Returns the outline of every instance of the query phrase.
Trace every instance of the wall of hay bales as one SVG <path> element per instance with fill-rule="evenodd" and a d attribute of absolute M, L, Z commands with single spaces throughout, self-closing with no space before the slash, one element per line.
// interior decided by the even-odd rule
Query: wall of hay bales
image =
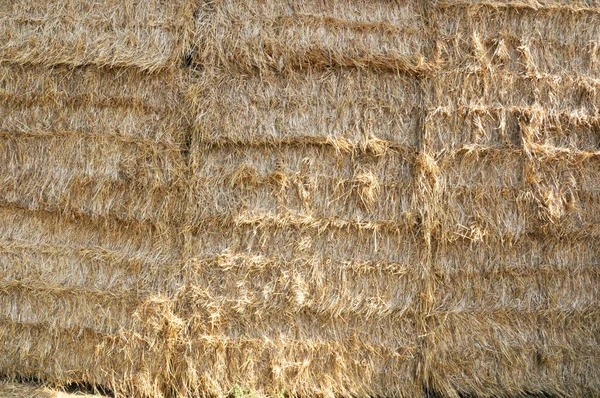
<path fill-rule="evenodd" d="M 599 59 L 600 5 L 597 1 L 538 0 L 506 1 L 353 0 L 285 2 L 274 0 L 89 1 L 75 0 L 0 0 L 0 376 L 13 379 L 33 378 L 58 387 L 75 383 L 102 386 L 118 396 L 160 397 L 225 396 L 237 387 L 268 396 L 425 396 L 429 391 L 453 398 L 465 394 L 486 397 L 542 392 L 573 397 L 600 396 L 600 272 L 597 210 L 600 185 L 600 63 Z"/>

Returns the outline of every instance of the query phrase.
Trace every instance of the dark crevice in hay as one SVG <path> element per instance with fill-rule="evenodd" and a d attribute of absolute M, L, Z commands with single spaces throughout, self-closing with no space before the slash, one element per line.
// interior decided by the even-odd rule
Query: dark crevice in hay
<path fill-rule="evenodd" d="M 417 121 L 417 138 L 418 138 L 414 187 L 415 208 L 419 209 L 420 227 L 420 236 L 426 246 L 426 252 L 421 261 L 421 269 L 417 271 L 420 275 L 420 318 L 418 324 L 418 331 L 420 336 L 419 365 L 415 377 L 417 382 L 422 384 L 424 393 L 429 397 L 431 382 L 431 368 L 429 354 L 434 343 L 430 335 L 432 329 L 431 316 L 435 307 L 434 297 L 432 292 L 435 288 L 435 278 L 433 274 L 435 246 L 435 226 L 434 211 L 436 207 L 436 196 L 437 163 L 431 142 L 431 138 L 427 126 L 429 111 L 427 107 L 423 106 L 427 97 L 428 79 L 431 79 L 431 70 L 426 73 L 417 73 L 418 84 L 417 97 L 419 106 Z M 433 7 L 425 2 L 421 2 L 419 11 L 424 22 L 424 29 L 429 41 L 426 47 L 426 62 L 434 72 L 437 68 L 437 60 L 435 56 L 437 48 L 435 19 L 431 17 Z"/>
<path fill-rule="evenodd" d="M 183 133 L 183 139 L 180 150 L 182 156 L 186 167 L 186 174 L 192 171 L 190 164 L 191 160 L 190 155 L 193 143 L 193 128 L 192 115 L 189 108 L 189 103 L 184 97 L 182 101 L 186 108 L 182 112 L 185 122 Z M 190 77 L 200 72 L 199 68 L 195 65 L 194 60 L 199 49 L 197 40 L 191 40 L 191 42 L 187 48 L 182 51 L 181 63 L 180 67 L 188 72 Z M 205 7 L 207 3 L 206 0 L 196 1 L 193 12 L 191 14 L 194 27 L 193 30 L 197 32 L 198 28 L 196 25 L 199 21 L 199 17 L 202 7 Z M 182 89 L 187 90 L 188 86 Z"/>
<path fill-rule="evenodd" d="M 443 395 L 436 391 L 430 388 L 429 388 L 425 385 L 423 386 L 424 398 L 445 398 L 444 395 Z"/>
<path fill-rule="evenodd" d="M 184 68 L 188 68 L 192 66 L 194 55 L 195 50 L 193 49 L 191 49 L 185 53 L 182 59 L 182 65 L 180 65 Z"/>
<path fill-rule="evenodd" d="M 181 153 L 184 159 L 185 163 L 189 166 L 190 160 L 190 154 L 193 143 L 193 133 L 192 133 L 190 128 L 186 129 L 186 130 L 184 134 L 184 139 L 183 144 L 181 149 Z"/>
<path fill-rule="evenodd" d="M 108 398 L 114 398 L 115 396 L 114 392 L 108 388 L 104 386 L 100 385 L 94 385 L 87 383 L 76 382 L 66 385 L 60 387 L 67 393 L 84 394 L 98 394 Z"/>

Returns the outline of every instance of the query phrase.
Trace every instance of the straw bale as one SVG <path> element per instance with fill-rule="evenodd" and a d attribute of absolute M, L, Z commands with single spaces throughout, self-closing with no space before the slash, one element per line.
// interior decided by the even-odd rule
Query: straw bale
<path fill-rule="evenodd" d="M 328 231 L 325 237 L 313 234 L 315 248 L 308 246 L 306 233 L 283 222 L 278 229 L 291 230 L 285 234 L 268 228 L 259 235 L 273 244 L 256 247 L 239 247 L 220 236 L 217 242 L 226 244 L 227 250 L 215 255 L 200 253 L 212 251 L 212 246 L 204 242 L 192 245 L 190 253 L 197 255 L 188 261 L 189 284 L 181 293 L 180 307 L 182 316 L 187 322 L 184 334 L 187 344 L 177 364 L 185 378 L 181 381 L 188 392 L 221 395 L 237 385 L 243 386 L 256 394 L 272 396 L 284 391 L 292 395 L 377 395 L 422 396 L 422 389 L 416 379 L 419 360 L 416 313 L 419 296 L 419 282 L 414 270 L 423 254 L 423 246 L 409 236 L 389 242 L 390 248 L 380 250 L 389 254 L 391 247 L 400 248 L 396 253 L 401 259 L 384 261 L 371 254 L 362 256 L 348 247 L 340 247 L 342 238 L 332 243 L 334 231 Z M 242 244 L 252 246 L 251 242 L 234 227 L 230 235 Z M 356 242 L 356 233 L 349 233 L 343 237 L 355 240 L 354 245 L 362 244 L 371 253 L 378 251 L 366 242 Z M 214 232 L 205 228 L 203 233 L 189 238 L 193 241 Z M 372 260 L 361 261 L 361 256 Z M 332 249 L 340 249 L 329 255 Z"/>
<path fill-rule="evenodd" d="M 0 128 L 7 131 L 51 130 L 123 137 L 123 142 L 138 140 L 140 146 L 154 142 L 169 145 L 176 145 L 184 136 L 180 95 L 181 87 L 187 86 L 186 73 L 182 71 L 148 75 L 131 68 L 98 68 L 93 66 L 76 68 L 56 66 L 49 68 L 38 66 L 5 63 L 0 65 L 0 101 L 4 117 Z"/>
<path fill-rule="evenodd" d="M 161 292 L 166 294 L 175 292 L 182 277 L 177 273 L 181 266 L 181 249 L 182 241 L 175 232 L 167 233 L 138 225 L 129 225 L 113 221 L 104 221 L 81 217 L 73 218 L 57 213 L 22 209 L 2 206 L 0 210 L 0 219 L 5 227 L 0 232 L 0 255 L 2 259 L 0 270 L 4 281 L 16 281 L 37 280 L 57 286 L 118 294 Z"/>
<path fill-rule="evenodd" d="M 434 389 L 456 397 L 459 393 L 490 397 L 507 394 L 520 394 L 524 391 L 571 396 L 596 396 L 600 391 L 600 382 L 593 376 L 598 366 L 598 319 L 598 301 L 600 274 L 598 270 L 598 245 L 585 239 L 569 238 L 552 238 L 536 234 L 523 237 L 512 245 L 484 244 L 465 240 L 438 246 L 434 268 L 436 275 L 436 312 L 432 314 L 431 331 L 435 346 L 429 371 Z"/>
<path fill-rule="evenodd" d="M 281 393 L 296 395 L 309 394 L 313 396 L 356 395 L 366 396 L 389 395 L 404 397 L 418 397 L 423 395 L 420 385 L 414 383 L 413 378 L 415 360 L 412 347 L 391 347 L 386 345 L 366 343 L 357 337 L 327 341 L 310 341 L 303 338 L 298 340 L 282 338 L 230 338 L 211 335 L 192 338 L 185 372 L 191 395 L 208 393 L 220 396 L 232 386 L 243 384 L 255 394 L 273 396 Z"/>
<path fill-rule="evenodd" d="M 0 61 L 24 64 L 36 64 L 48 66 L 63 64 L 75 66 L 90 65 L 117 67 L 131 67 L 151 71 L 177 68 L 191 40 L 195 1 L 177 1 L 151 0 L 142 2 L 113 0 L 100 2 L 93 2 L 81 0 L 44 0 L 40 1 L 22 0 L 3 0 L 0 4 L 0 43 Z"/>
<path fill-rule="evenodd" d="M 424 60 L 430 46 L 427 36 L 421 33 L 427 28 L 422 16 L 425 3 L 417 1 L 387 2 L 359 0 L 354 1 L 324 2 L 316 0 L 289 3 L 271 0 L 259 1 L 222 0 L 201 4 L 198 12 L 196 28 L 198 52 L 194 62 L 203 65 L 220 65 L 248 70 L 255 68 L 264 69 L 290 70 L 307 67 L 336 67 L 367 68 L 418 73 L 424 72 L 432 67 Z"/>
<path fill-rule="evenodd" d="M 324 143 L 312 145 L 297 145 L 284 144 L 254 147 L 241 145 L 205 146 L 191 156 L 195 160 L 193 195 L 195 201 L 192 214 L 187 216 L 187 225 L 198 224 L 203 218 L 224 215 L 238 216 L 243 213 L 282 216 L 286 214 L 311 217 L 317 219 L 353 219 L 362 223 L 399 220 L 411 214 L 412 178 L 412 161 L 408 155 L 392 150 L 387 156 L 375 156 L 363 153 L 340 152 Z"/>
<path fill-rule="evenodd" d="M 48 70 L 38 67 L 7 65 L 0 67 L 0 106 L 3 116 L 0 126 L 0 200 L 30 209 L 43 209 L 160 224 L 177 217 L 177 196 L 181 190 L 178 185 L 185 172 L 185 163 L 182 144 L 185 119 L 180 109 L 178 84 L 184 79 L 183 75 L 168 74 L 151 78 L 134 70 L 102 70 L 91 67 L 68 69 L 59 67 Z"/>
<path fill-rule="evenodd" d="M 124 331 L 114 334 L 104 334 L 85 328 L 65 328 L 39 323 L 18 322 L 11 319 L 3 319 L 0 323 L 0 348 L 4 354 L 0 360 L 0 364 L 3 374 L 10 378 L 31 377 L 41 380 L 51 386 L 60 386 L 82 382 L 104 387 L 118 396 L 141 396 L 164 397 L 170 389 L 168 381 L 169 343 L 162 335 L 173 335 L 175 331 L 171 322 L 167 322 L 163 316 L 152 316 L 142 313 L 133 315 L 139 322 L 136 330 Z M 156 312 L 165 310 L 155 302 Z"/>
<path fill-rule="evenodd" d="M 177 285 L 171 285 L 172 281 L 180 278 L 182 266 L 174 248 L 169 251 L 125 250 L 121 248 L 108 248 L 94 245 L 80 244 L 66 240 L 57 244 L 46 240 L 22 239 L 5 239 L 0 242 L 0 257 L 3 261 L 0 271 L 7 279 L 24 280 L 40 279 L 57 286 L 68 286 L 101 291 L 107 291 L 119 294 L 135 291 L 141 293 L 154 291 L 167 293 L 173 291 Z M 19 268 L 13 265 L 19 263 Z"/>
<path fill-rule="evenodd" d="M 226 140 L 248 145 L 265 141 L 275 144 L 283 141 L 293 143 L 330 141 L 342 151 L 345 146 L 360 143 L 368 149 L 372 139 L 383 140 L 391 146 L 412 147 L 417 145 L 419 93 L 418 81 L 415 77 L 374 71 L 330 70 L 323 72 L 311 69 L 301 73 L 288 73 L 232 74 L 225 70 L 211 69 L 202 73 L 189 91 L 190 100 L 193 104 L 195 115 L 195 128 L 202 142 Z M 347 145 L 344 140 L 352 141 Z"/>
<path fill-rule="evenodd" d="M 532 77 L 557 76 L 570 75 L 580 77 L 596 77 L 600 71 L 598 60 L 598 35 L 600 31 L 600 8 L 588 2 L 554 1 L 510 1 L 506 2 L 449 0 L 436 3 L 435 22 L 437 34 L 436 55 L 450 68 L 457 68 L 465 70 L 476 70 L 483 69 L 488 71 L 501 70 L 522 73 Z"/>
<path fill-rule="evenodd" d="M 193 273 L 189 294 L 194 296 L 193 305 L 197 306 L 192 313 L 196 316 L 206 313 L 205 329 L 218 329 L 220 318 L 247 330 L 246 334 L 258 333 L 260 327 L 277 329 L 282 323 L 244 322 L 239 317 L 269 315 L 273 317 L 293 315 L 301 318 L 305 315 L 318 316 L 337 316 L 349 314 L 348 323 L 357 321 L 354 316 L 361 315 L 363 319 L 373 317 L 386 317 L 410 311 L 418 293 L 409 268 L 414 265 L 408 258 L 403 262 L 376 262 L 300 256 L 291 259 L 225 252 L 218 255 L 192 259 L 188 265 Z M 326 330 L 304 330 L 305 335 L 326 333 Z M 337 275 L 331 275 L 329 271 L 331 267 L 337 267 Z M 390 275 L 394 277 L 395 283 L 391 284 L 385 279 Z M 419 254 L 416 248 L 414 255 Z"/>
<path fill-rule="evenodd" d="M 597 128 L 599 107 L 598 82 L 593 79 L 567 75 L 532 78 L 519 73 L 495 69 L 490 73 L 483 70 L 472 72 L 451 69 L 435 73 L 422 80 L 423 94 L 427 114 L 424 123 L 424 141 L 429 150 L 435 152 L 458 149 L 471 145 L 501 148 L 522 147 L 524 139 L 545 137 L 549 140 L 561 139 L 555 144 L 581 150 L 591 150 L 595 147 L 594 132 Z M 532 123 L 536 129 L 526 137 L 528 131 L 521 131 Z"/>

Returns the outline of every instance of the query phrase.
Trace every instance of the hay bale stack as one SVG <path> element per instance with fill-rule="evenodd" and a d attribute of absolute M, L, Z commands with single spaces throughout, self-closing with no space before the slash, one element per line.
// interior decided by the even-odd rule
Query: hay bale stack
<path fill-rule="evenodd" d="M 170 390 L 170 375 L 165 371 L 180 324 L 174 312 L 173 298 L 183 279 L 182 241 L 178 229 L 185 213 L 186 145 L 187 120 L 182 99 L 188 72 L 180 68 L 193 22 L 193 2 L 92 2 L 72 1 L 1 1 L 0 58 L 0 223 L 3 227 L 0 240 L 0 336 L 0 373 L 8 378 L 32 377 L 57 386 L 79 383 L 104 386 L 109 390 L 130 396 L 162 396 Z"/>
<path fill-rule="evenodd" d="M 195 378 L 188 383 L 217 394 L 238 384 L 260 394 L 325 395 L 419 396 L 423 393 L 419 378 L 419 320 L 421 285 L 420 263 L 426 256 L 426 247 L 421 236 L 417 199 L 413 198 L 418 137 L 420 91 L 416 75 L 427 68 L 423 61 L 428 42 L 415 33 L 422 25 L 419 2 L 389 4 L 354 1 L 331 3 L 312 1 L 298 3 L 225 1 L 204 6 L 199 11 L 198 52 L 193 62 L 202 68 L 188 93 L 194 117 L 190 158 L 193 181 L 185 254 L 197 270 L 182 303 L 195 318 L 186 329 L 186 339 L 193 344 L 184 357 Z"/>
<path fill-rule="evenodd" d="M 598 83 L 597 40 L 600 13 L 595 2 L 525 2 L 450 1 L 436 3 L 431 24 L 436 28 L 435 63 L 444 66 L 424 80 L 427 115 L 423 127 L 424 146 L 437 165 L 429 202 L 432 214 L 433 261 L 431 270 L 434 293 L 430 320 L 428 377 L 432 387 L 452 397 L 462 393 L 490 396 L 536 392 L 572 396 L 596 396 L 600 386 L 592 370 L 598 367 L 598 300 L 599 286 L 596 206 L 598 182 L 598 98 L 595 89 Z"/>
<path fill-rule="evenodd" d="M 269 83 L 259 84 L 259 76 L 242 77 L 216 90 L 207 90 L 215 80 L 203 80 L 191 93 L 202 92 L 190 155 L 193 173 L 192 200 L 187 219 L 185 253 L 196 271 L 183 301 L 192 317 L 188 332 L 195 349 L 188 354 L 200 386 L 217 394 L 237 384 L 268 395 L 284 389 L 292 394 L 416 394 L 420 389 L 414 378 L 416 370 L 416 319 L 418 288 L 418 260 L 424 256 L 424 245 L 418 241 L 417 215 L 412 200 L 414 157 L 414 114 L 408 106 L 403 117 L 386 116 L 392 123 L 406 127 L 405 137 L 390 138 L 379 123 L 378 137 L 361 135 L 358 126 L 370 124 L 367 105 L 360 104 L 363 92 L 374 101 L 401 101 L 378 93 L 387 83 L 371 75 L 314 72 L 320 83 L 301 75 L 269 76 Z M 319 111 L 309 98 L 318 89 L 322 105 L 332 112 Z M 230 109 L 232 117 L 221 117 L 219 109 Z M 394 84 L 400 87 L 406 83 L 399 77 Z M 277 100 L 281 105 L 270 107 Z M 216 364 L 219 372 L 210 369 Z"/>
<path fill-rule="evenodd" d="M 542 392 L 576 397 L 600 395 L 595 369 L 600 365 L 598 229 L 598 45 L 600 6 L 591 1 L 379 1 L 353 0 L 288 2 L 261 0 L 107 2 L 0 0 L 0 228 L 0 375 L 11 378 L 36 378 L 52 385 L 79 383 L 104 386 L 119 396 L 166 397 L 215 395 L 247 390 L 257 395 L 380 396 L 419 397 L 433 391 L 452 398 L 468 394 L 485 397 Z"/>

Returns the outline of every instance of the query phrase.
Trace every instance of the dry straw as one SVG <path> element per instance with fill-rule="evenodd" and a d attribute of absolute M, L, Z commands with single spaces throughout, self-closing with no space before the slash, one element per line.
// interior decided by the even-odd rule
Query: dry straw
<path fill-rule="evenodd" d="M 93 67 L 68 68 L 59 66 L 49 69 L 32 66 L 5 65 L 0 68 L 0 107 L 3 116 L 0 126 L 1 135 L 0 170 L 5 178 L 0 181 L 2 202 L 23 208 L 53 210 L 97 217 L 113 216 L 122 220 L 160 224 L 177 217 L 177 201 L 172 199 L 180 189 L 185 167 L 181 150 L 186 122 L 180 112 L 177 85 L 184 78 L 178 74 L 168 74 L 150 77 L 133 69 L 100 70 Z"/>
<path fill-rule="evenodd" d="M 20 0 L 3 0 L 0 4 L 0 9 L 2 48 L 0 52 L 0 61 L 23 64 L 84 66 L 91 65 L 114 67 L 131 67 L 149 71 L 173 69 L 178 65 L 184 50 L 189 47 L 192 25 L 193 1 L 180 1 L 148 0 L 143 2 L 110 0 L 102 2 L 91 2 L 83 0 L 46 0 L 42 1 Z"/>
<path fill-rule="evenodd" d="M 541 393 L 577 397 L 600 396 L 600 337 L 600 286 L 597 203 L 600 140 L 598 35 L 600 30 L 600 4 L 593 1 L 379 1 L 354 0 L 286 2 L 263 0 L 105 2 L 0 0 L 0 327 L 0 375 L 13 379 L 34 378 L 57 387 L 75 383 L 102 386 L 118 396 L 163 397 L 222 396 L 246 390 L 257 396 L 424 396 L 430 391 L 452 398 L 467 394 L 484 397 Z"/>

